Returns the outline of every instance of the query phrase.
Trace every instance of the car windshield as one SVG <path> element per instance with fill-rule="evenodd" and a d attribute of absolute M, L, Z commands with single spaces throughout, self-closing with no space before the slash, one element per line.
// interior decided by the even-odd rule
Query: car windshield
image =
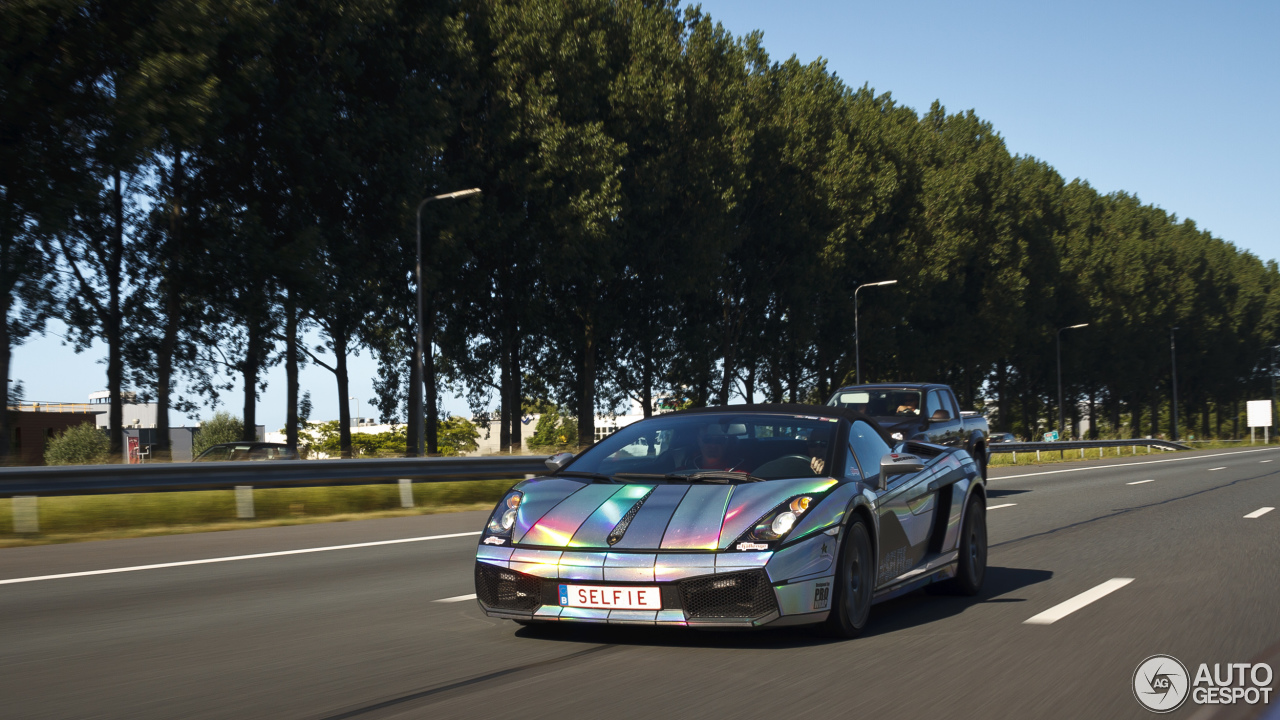
<path fill-rule="evenodd" d="M 887 418 L 919 416 L 922 405 L 920 391 L 903 389 L 860 389 L 856 390 L 840 390 L 828 404 L 832 406 L 848 408 L 872 417 Z"/>
<path fill-rule="evenodd" d="M 585 451 L 564 470 L 564 474 L 586 473 L 628 479 L 630 475 L 674 481 L 706 479 L 713 481 L 733 481 L 737 475 L 744 480 L 763 480 L 830 475 L 832 442 L 838 422 L 835 418 L 794 415 L 746 413 L 696 413 L 654 417 L 626 426 Z"/>

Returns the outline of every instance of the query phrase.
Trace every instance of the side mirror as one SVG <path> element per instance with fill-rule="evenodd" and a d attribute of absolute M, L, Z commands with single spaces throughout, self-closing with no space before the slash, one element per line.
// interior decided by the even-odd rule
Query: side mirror
<path fill-rule="evenodd" d="M 545 460 L 546 466 L 553 472 L 558 470 L 565 466 L 574 457 L 573 453 L 564 452 L 551 456 Z"/>
<path fill-rule="evenodd" d="M 905 453 L 892 453 L 882 456 L 880 463 L 880 475 L 883 482 L 887 483 L 889 476 L 917 473 L 924 469 L 924 461 L 917 456 Z"/>

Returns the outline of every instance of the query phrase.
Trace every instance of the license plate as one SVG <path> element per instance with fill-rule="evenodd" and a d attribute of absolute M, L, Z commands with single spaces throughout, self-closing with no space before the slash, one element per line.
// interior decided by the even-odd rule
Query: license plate
<path fill-rule="evenodd" d="M 601 609 L 651 610 L 661 610 L 661 595 L 659 587 L 619 587 L 574 585 L 560 584 L 559 589 L 561 606 Z"/>

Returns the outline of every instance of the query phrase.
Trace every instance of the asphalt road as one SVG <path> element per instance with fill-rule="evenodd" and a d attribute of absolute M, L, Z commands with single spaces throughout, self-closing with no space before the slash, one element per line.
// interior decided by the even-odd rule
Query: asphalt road
<path fill-rule="evenodd" d="M 990 485 L 990 555 L 986 588 L 977 598 L 944 598 L 915 593 L 874 607 L 866 636 L 838 643 L 798 630 L 734 633 L 577 626 L 539 630 L 481 616 L 469 596 L 476 537 L 436 537 L 479 530 L 483 512 L 0 550 L 0 718 L 585 718 L 994 717 L 1024 718 L 1149 717 L 1130 690 L 1135 667 L 1151 654 L 1172 654 L 1194 674 L 1199 663 L 1269 662 L 1280 676 L 1280 510 L 1248 518 L 1263 507 L 1280 507 L 1280 450 L 1261 450 L 1113 458 L 1083 464 L 995 470 Z M 1280 698 L 1267 707 L 1184 705 L 1169 717 L 1280 717 Z M 1133 579 L 1106 595 L 1042 625 L 1027 621 L 1114 579 Z M 221 561 L 92 574 L 97 571 L 213 559 Z M 356 547 L 293 554 L 342 544 Z"/>

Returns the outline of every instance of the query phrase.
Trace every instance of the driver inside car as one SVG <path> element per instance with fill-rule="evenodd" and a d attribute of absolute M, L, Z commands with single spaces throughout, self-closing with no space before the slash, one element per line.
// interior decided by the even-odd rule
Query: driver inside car
<path fill-rule="evenodd" d="M 900 404 L 896 411 L 897 415 L 919 415 L 919 399 L 913 394 L 902 399 Z"/>
<path fill-rule="evenodd" d="M 736 438 L 726 433 L 724 427 L 718 424 L 712 424 L 705 427 L 699 432 L 698 441 L 699 454 L 693 458 L 690 464 L 692 469 L 705 470 L 735 470 L 742 460 L 733 456 L 732 449 Z"/>

